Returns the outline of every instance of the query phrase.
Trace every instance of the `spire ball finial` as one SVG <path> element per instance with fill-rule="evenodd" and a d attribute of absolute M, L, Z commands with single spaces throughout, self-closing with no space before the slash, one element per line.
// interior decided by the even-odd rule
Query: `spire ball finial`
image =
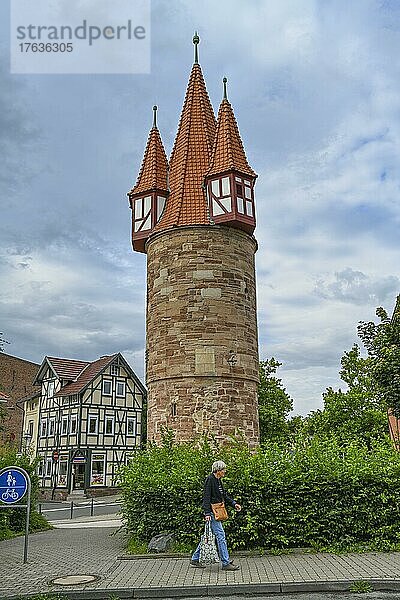
<path fill-rule="evenodd" d="M 153 128 L 157 128 L 157 112 L 158 108 L 157 105 L 154 105 L 153 108 Z"/>
<path fill-rule="evenodd" d="M 223 80 L 223 91 L 224 89 L 223 95 L 223 99 L 226 99 L 227 101 L 227 81 L 228 81 L 226 77 L 224 77 Z"/>
<path fill-rule="evenodd" d="M 195 47 L 195 52 L 194 63 L 197 64 L 198 64 L 198 44 L 200 43 L 200 39 L 198 34 L 196 30 L 195 33 L 193 37 L 193 43 Z"/>

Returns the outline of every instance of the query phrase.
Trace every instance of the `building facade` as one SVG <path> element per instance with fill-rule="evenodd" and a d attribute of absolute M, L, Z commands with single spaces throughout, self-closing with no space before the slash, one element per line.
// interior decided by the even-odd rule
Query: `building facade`
<path fill-rule="evenodd" d="M 23 436 L 23 404 L 20 400 L 30 396 L 35 393 L 35 389 L 33 381 L 39 367 L 38 364 L 4 353 L 0 352 L 0 389 L 8 398 L 6 403 L 2 404 L 5 414 L 3 427 L 0 433 L 0 443 L 5 444 L 10 444 L 19 449 L 24 445 Z"/>
<path fill-rule="evenodd" d="M 231 104 L 228 100 L 225 79 L 223 97 L 216 120 L 206 88 L 197 52 L 199 37 L 193 39 L 195 46 L 195 59 L 190 76 L 174 146 L 168 162 L 155 117 L 136 184 L 128 194 L 132 211 L 132 242 L 134 251 L 143 252 L 147 255 L 146 373 L 148 392 L 148 439 L 160 442 L 164 428 L 174 429 L 177 441 L 191 440 L 200 435 L 211 434 L 220 442 L 225 442 L 230 436 L 241 433 L 251 446 L 258 445 L 259 433 L 257 395 L 258 383 L 258 352 L 255 265 L 254 259 L 257 243 L 253 234 L 256 225 L 254 197 L 256 174 L 248 163 Z"/>
<path fill-rule="evenodd" d="M 40 485 L 47 496 L 64 496 L 74 491 L 85 492 L 88 496 L 102 493 L 115 487 L 118 468 L 127 462 L 132 454 L 141 445 L 141 418 L 143 402 L 147 392 L 122 355 L 118 353 L 110 356 L 105 356 L 93 362 L 89 362 L 50 357 L 45 357 L 37 373 L 34 383 L 41 388 L 37 397 L 28 399 L 25 403 L 25 420 L 24 427 L 32 436 L 31 449 L 41 460 L 39 469 Z"/>

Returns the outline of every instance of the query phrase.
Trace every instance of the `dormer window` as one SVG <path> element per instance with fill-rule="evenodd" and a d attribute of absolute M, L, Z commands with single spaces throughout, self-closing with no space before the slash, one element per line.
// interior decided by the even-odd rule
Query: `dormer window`
<path fill-rule="evenodd" d="M 235 181 L 237 201 L 237 210 L 239 214 L 245 215 L 252 218 L 254 217 L 254 204 L 252 184 L 250 180 L 241 177 L 235 176 Z"/>
<path fill-rule="evenodd" d="M 136 198 L 134 201 L 134 232 L 142 231 L 146 230 L 151 229 L 152 225 L 151 220 L 151 196 L 145 196 L 144 198 L 142 197 Z"/>

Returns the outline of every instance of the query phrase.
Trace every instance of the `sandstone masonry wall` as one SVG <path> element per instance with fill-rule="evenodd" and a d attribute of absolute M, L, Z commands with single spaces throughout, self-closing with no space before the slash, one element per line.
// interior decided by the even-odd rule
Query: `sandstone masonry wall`
<path fill-rule="evenodd" d="M 224 226 L 190 226 L 166 231 L 151 237 L 147 246 L 147 374 L 148 396 L 148 438 L 159 442 L 161 425 L 174 429 L 177 441 L 184 441 L 208 432 L 214 434 L 219 441 L 224 441 L 237 430 L 242 431 L 250 445 L 255 446 L 259 440 L 257 400 L 258 370 L 258 350 L 254 254 L 257 248 L 254 238 L 239 230 Z"/>

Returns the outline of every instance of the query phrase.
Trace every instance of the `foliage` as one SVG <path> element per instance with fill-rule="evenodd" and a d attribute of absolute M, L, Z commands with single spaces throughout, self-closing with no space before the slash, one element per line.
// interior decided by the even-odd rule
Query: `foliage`
<path fill-rule="evenodd" d="M 359 335 L 368 351 L 371 363 L 371 374 L 376 384 L 378 392 L 379 398 L 385 403 L 386 407 L 390 408 L 396 416 L 400 417 L 400 314 L 395 313 L 391 320 L 383 308 L 377 308 L 376 313 L 382 322 L 376 324 L 373 322 L 360 322 L 358 329 Z M 400 302 L 398 298 L 396 308 L 400 311 Z"/>
<path fill-rule="evenodd" d="M 315 411 L 296 425 L 309 435 L 330 436 L 334 435 L 343 442 L 354 439 L 364 440 L 369 445 L 374 438 L 385 438 L 388 434 L 386 409 L 377 392 L 377 386 L 371 374 L 371 358 L 362 358 L 359 347 L 356 343 L 349 351 L 345 352 L 341 360 L 340 378 L 348 385 L 348 391 L 335 390 L 330 387 L 323 393 L 324 409 Z"/>
<path fill-rule="evenodd" d="M 373 587 L 370 582 L 363 580 L 358 580 L 360 581 L 356 581 L 350 586 L 349 591 L 353 593 L 368 593 L 373 591 Z"/>
<path fill-rule="evenodd" d="M 195 444 L 174 444 L 169 438 L 162 447 L 151 446 L 145 451 L 138 452 L 128 466 L 123 467 L 120 474 L 123 503 L 122 515 L 128 534 L 140 542 L 147 543 L 154 535 L 164 532 L 174 532 L 177 542 L 193 547 L 198 543 L 203 524 L 201 504 L 203 483 L 213 461 L 219 457 L 229 465 L 224 482 L 228 491 L 243 507 L 243 512 L 232 514 L 226 524 L 230 547 L 236 549 L 312 547 L 318 549 L 335 546 L 343 548 L 362 544 L 381 548 L 400 548 L 400 454 L 394 451 L 389 441 L 372 441 L 370 447 L 355 439 L 344 446 L 335 439 L 315 439 L 308 442 L 299 439 L 290 450 L 277 444 L 267 444 L 255 451 L 250 451 L 244 444 L 233 441 L 231 445 L 218 448 L 208 440 L 200 440 Z"/>
<path fill-rule="evenodd" d="M 37 460 L 31 461 L 28 455 L 18 456 L 14 447 L 0 446 L 0 470 L 8 466 L 18 466 L 26 470 L 30 477 L 31 481 L 31 508 L 29 532 L 40 531 L 51 528 L 51 527 L 45 518 L 37 512 L 36 508 L 38 492 L 38 478 L 36 472 Z M 0 511 L 0 540 L 9 538 L 19 534 L 25 530 L 26 516 L 26 510 L 13 510 L 9 509 Z"/>
<path fill-rule="evenodd" d="M 273 357 L 270 360 L 260 362 L 259 374 L 260 380 L 258 391 L 258 400 L 260 431 L 260 443 L 275 441 L 287 441 L 289 430 L 287 419 L 290 412 L 293 408 L 293 401 L 287 393 L 282 384 L 282 380 L 275 376 L 277 370 L 282 364 Z"/>

